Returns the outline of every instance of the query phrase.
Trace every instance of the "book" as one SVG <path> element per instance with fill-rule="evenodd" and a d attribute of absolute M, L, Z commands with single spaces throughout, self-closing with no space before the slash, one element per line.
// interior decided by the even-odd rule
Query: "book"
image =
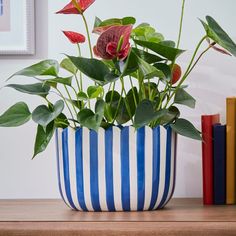
<path fill-rule="evenodd" d="M 214 191 L 214 204 L 219 205 L 224 205 L 226 202 L 226 125 L 216 124 L 213 127 L 213 167 L 214 179 L 213 177 L 214 185 L 213 187 Z"/>
<path fill-rule="evenodd" d="M 226 99 L 226 125 L 227 123 L 226 130 L 226 138 L 227 142 L 226 147 L 226 195 L 226 203 L 229 204 L 234 204 L 235 202 L 235 154 L 236 156 L 235 147 L 235 132 L 236 124 L 235 126 L 236 120 L 236 99 L 235 97 L 231 97 Z"/>
<path fill-rule="evenodd" d="M 213 198 L 213 125 L 220 122 L 220 116 L 219 114 L 216 114 L 212 115 L 202 115 L 201 119 L 202 123 L 202 136 L 203 140 L 202 145 L 202 160 L 203 180 L 203 203 L 206 205 L 211 205 L 214 203 Z"/>

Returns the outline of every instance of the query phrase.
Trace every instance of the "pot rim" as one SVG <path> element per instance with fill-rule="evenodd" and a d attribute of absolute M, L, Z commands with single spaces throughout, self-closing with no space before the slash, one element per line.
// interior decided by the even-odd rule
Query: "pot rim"
<path fill-rule="evenodd" d="M 93 131 L 98 133 L 100 130 L 104 131 L 111 130 L 109 129 L 113 128 L 117 129 L 122 130 L 126 128 L 130 128 L 136 132 L 141 129 L 145 128 L 146 129 L 152 130 L 152 131 L 162 127 L 166 129 L 166 130 L 171 128 L 172 132 L 177 133 L 169 126 L 171 125 L 162 126 L 164 125 L 159 125 L 153 128 L 150 128 L 152 127 L 145 125 L 147 126 L 143 126 L 137 129 L 132 125 L 128 125 L 124 126 L 120 125 L 114 125 L 112 126 L 111 126 L 105 129 L 106 128 L 100 127 L 99 127 L 98 131 L 93 130 L 83 126 L 79 126 L 75 128 L 70 127 L 70 126 L 66 128 L 58 128 L 56 129 L 60 131 L 69 130 L 74 130 L 75 132 L 81 129 L 86 129 L 90 131 Z"/>

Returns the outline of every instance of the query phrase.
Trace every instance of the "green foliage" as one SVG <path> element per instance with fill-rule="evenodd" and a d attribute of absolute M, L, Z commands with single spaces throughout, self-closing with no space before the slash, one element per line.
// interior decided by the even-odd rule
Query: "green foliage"
<path fill-rule="evenodd" d="M 144 24 L 141 24 L 134 29 L 133 29 L 132 33 L 132 37 L 137 40 L 143 40 L 145 41 L 158 43 L 164 40 L 164 36 L 156 31 L 155 29 L 148 24 L 146 23 L 142 23 Z"/>
<path fill-rule="evenodd" d="M 140 49 L 136 48 L 132 48 L 132 51 L 139 57 L 143 60 L 150 64 L 162 61 L 166 60 L 162 58 L 157 55 L 152 54 Z"/>
<path fill-rule="evenodd" d="M 40 83 L 37 83 L 33 84 L 22 85 L 18 84 L 9 84 L 5 86 L 11 88 L 12 88 L 20 92 L 32 95 L 37 95 L 45 97 L 47 96 L 50 90 L 50 87 L 46 84 Z"/>
<path fill-rule="evenodd" d="M 138 106 L 136 110 L 136 112 L 134 122 L 134 126 L 137 128 L 147 125 L 156 118 L 156 115 L 153 104 L 151 101 L 147 100 L 143 100 Z"/>
<path fill-rule="evenodd" d="M 141 80 L 150 79 L 156 77 L 163 78 L 164 76 L 163 72 L 152 65 L 151 65 L 142 59 L 140 58 L 138 58 L 139 74 Z"/>
<path fill-rule="evenodd" d="M 88 97 L 91 99 L 98 98 L 98 97 L 103 95 L 104 91 L 103 87 L 101 86 L 89 86 L 87 90 Z"/>
<path fill-rule="evenodd" d="M 50 105 L 50 107 L 48 107 L 44 105 L 39 106 L 33 111 L 32 116 L 33 121 L 42 126 L 43 127 L 45 127 L 60 115 L 64 108 L 64 102 L 61 100 L 58 101 L 54 104 L 56 105 Z"/>
<path fill-rule="evenodd" d="M 4 114 L 0 116 L 0 127 L 15 127 L 23 125 L 31 119 L 31 114 L 27 105 L 23 102 L 19 102 L 9 108 Z"/>
<path fill-rule="evenodd" d="M 19 71 L 12 75 L 9 79 L 13 77 L 18 75 L 30 77 L 41 76 L 57 76 L 59 71 L 59 65 L 57 61 L 53 60 L 45 60 L 24 69 Z"/>
<path fill-rule="evenodd" d="M 102 61 L 95 59 L 91 59 L 79 57 L 75 57 L 69 56 L 68 57 L 77 68 L 84 74 L 97 83 L 101 85 L 103 85 L 110 81 L 111 79 L 113 82 L 114 77 L 112 73 L 109 69 Z"/>
<path fill-rule="evenodd" d="M 94 52 L 98 51 L 99 47 L 103 48 L 105 53 L 109 54 L 113 59 L 107 61 L 107 57 L 95 59 L 93 55 L 87 23 L 85 25 L 91 58 L 86 58 L 81 55 L 80 45 L 76 45 L 76 56 L 67 56 L 59 63 L 55 60 L 45 60 L 17 72 L 10 77 L 23 76 L 36 79 L 39 83 L 21 84 L 9 84 L 5 86 L 30 95 L 37 95 L 43 100 L 42 104 L 35 108 L 31 114 L 27 105 L 22 102 L 17 103 L 0 116 L 0 127 L 14 127 L 22 125 L 32 119 L 37 125 L 37 131 L 33 157 L 45 150 L 57 128 L 63 128 L 82 126 L 98 131 L 99 127 L 107 128 L 112 125 L 124 125 L 130 122 L 136 129 L 147 125 L 153 128 L 159 125 L 169 126 L 177 133 L 194 139 L 201 140 L 200 132 L 187 120 L 180 118 L 180 111 L 177 105 L 184 105 L 191 108 L 195 108 L 196 100 L 184 89 L 188 87 L 184 83 L 198 62 L 205 53 L 217 43 L 224 49 L 236 57 L 236 45 L 228 35 L 211 16 L 206 16 L 206 22 L 202 21 L 206 33 L 197 46 L 184 73 L 176 60 L 185 51 L 179 49 L 182 26 L 181 24 L 178 41 L 165 40 L 164 36 L 146 22 L 134 27 L 136 21 L 135 17 L 113 18 L 102 21 L 96 16 L 94 26 L 94 32 L 107 35 L 94 47 Z M 207 37 L 213 41 L 199 57 L 198 51 Z M 133 25 L 132 32 L 122 32 L 122 28 L 130 29 L 130 27 L 119 27 L 119 32 L 115 26 Z M 59 96 L 61 100 L 51 103 L 52 95 Z M 104 31 L 111 26 L 114 26 L 114 31 L 110 31 L 108 36 Z M 60 68 L 65 73 L 70 75 L 61 75 Z M 128 44 L 126 36 L 131 36 Z M 178 70 L 173 70 L 177 66 Z"/>
<path fill-rule="evenodd" d="M 133 17 L 125 17 L 120 19 L 118 18 L 113 18 L 102 21 L 97 16 L 95 19 L 94 28 L 107 26 L 120 25 L 131 25 L 129 24 L 134 25 L 136 23 L 136 19 Z"/>
<path fill-rule="evenodd" d="M 74 64 L 73 64 L 69 58 L 64 58 L 66 59 L 63 59 L 60 65 L 61 67 L 62 68 L 71 73 L 74 75 L 76 75 L 78 71 L 78 70 Z"/>
<path fill-rule="evenodd" d="M 102 20 L 98 17 L 96 15 L 94 23 L 94 28 L 100 27 L 99 26 L 102 22 Z"/>
<path fill-rule="evenodd" d="M 33 158 L 34 158 L 40 153 L 44 151 L 47 147 L 53 136 L 55 129 L 54 122 L 51 122 L 46 128 L 45 130 L 42 126 L 38 125 L 36 137 L 35 141 L 34 150 Z"/>
<path fill-rule="evenodd" d="M 174 100 L 176 104 L 181 104 L 187 106 L 191 108 L 195 108 L 196 101 L 191 95 L 187 93 L 184 89 L 180 88 L 181 89 L 178 89 L 175 95 L 175 96 Z"/>
<path fill-rule="evenodd" d="M 58 84 L 62 84 L 64 85 L 71 86 L 73 77 L 67 77 L 63 78 L 59 77 L 56 77 L 56 78 L 44 80 L 43 83 L 56 88 Z"/>
<path fill-rule="evenodd" d="M 185 51 L 172 47 L 164 42 L 158 42 L 160 43 L 146 41 L 138 40 L 134 40 L 134 41 L 136 44 L 151 50 L 159 55 L 160 55 L 165 58 L 171 61 L 173 61 Z"/>
<path fill-rule="evenodd" d="M 236 56 L 236 45 L 233 41 L 228 35 L 214 19 L 210 16 L 206 16 L 207 23 L 201 20 L 202 23 L 206 31 L 207 36 L 213 40 L 213 41 L 221 46 L 235 56 Z"/>
<path fill-rule="evenodd" d="M 193 139 L 199 140 L 201 141 L 202 139 L 199 131 L 188 121 L 184 119 L 177 119 L 176 122 L 170 125 L 173 130 L 179 134 Z"/>
<path fill-rule="evenodd" d="M 95 113 L 90 109 L 88 109 L 86 108 L 80 111 L 77 116 L 78 120 L 79 123 L 83 126 L 87 127 L 96 131 L 98 131 L 98 130 L 100 126 L 104 115 L 105 103 L 103 100 L 99 100 L 96 102 L 95 109 Z"/>

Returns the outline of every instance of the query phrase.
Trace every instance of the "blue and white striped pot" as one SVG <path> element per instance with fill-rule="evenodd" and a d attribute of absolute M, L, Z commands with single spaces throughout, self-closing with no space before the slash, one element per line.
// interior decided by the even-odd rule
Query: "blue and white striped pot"
<path fill-rule="evenodd" d="M 176 149 L 176 133 L 172 132 L 171 128 L 157 127 L 153 129 L 146 127 L 141 128 L 136 131 L 132 126 L 120 128 L 116 127 L 111 127 L 106 130 L 100 128 L 98 132 L 93 131 L 86 128 L 78 128 L 76 131 L 70 128 L 62 130 L 57 130 L 56 136 L 59 184 L 60 193 L 65 203 L 72 209 L 82 211 L 135 211 L 154 210 L 162 208 L 166 205 L 173 195 L 175 185 Z"/>

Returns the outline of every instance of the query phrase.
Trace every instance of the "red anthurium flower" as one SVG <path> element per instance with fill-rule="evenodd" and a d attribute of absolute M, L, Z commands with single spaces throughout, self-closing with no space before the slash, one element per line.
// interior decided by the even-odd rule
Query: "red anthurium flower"
<path fill-rule="evenodd" d="M 127 57 L 129 52 L 130 46 L 129 40 L 132 29 L 132 25 L 128 25 L 124 26 L 112 26 L 102 33 L 98 39 L 97 44 L 94 48 L 94 54 L 106 60 L 110 60 L 116 58 L 120 59 L 118 60 L 123 60 Z"/>
<path fill-rule="evenodd" d="M 69 39 L 71 43 L 75 44 L 84 43 L 86 39 L 85 40 L 85 36 L 79 33 L 71 31 L 63 31 L 63 32 L 68 39 Z"/>
<path fill-rule="evenodd" d="M 77 9 L 74 4 L 73 1 L 72 1 L 65 6 L 64 8 L 57 12 L 55 13 L 60 14 L 80 14 L 86 10 L 89 6 L 95 2 L 95 0 L 77 0 L 78 5 L 81 10 L 81 12 Z"/>
<path fill-rule="evenodd" d="M 181 77 L 182 73 L 181 67 L 177 64 L 174 64 L 172 71 L 172 77 L 171 84 L 174 84 L 178 82 Z"/>

